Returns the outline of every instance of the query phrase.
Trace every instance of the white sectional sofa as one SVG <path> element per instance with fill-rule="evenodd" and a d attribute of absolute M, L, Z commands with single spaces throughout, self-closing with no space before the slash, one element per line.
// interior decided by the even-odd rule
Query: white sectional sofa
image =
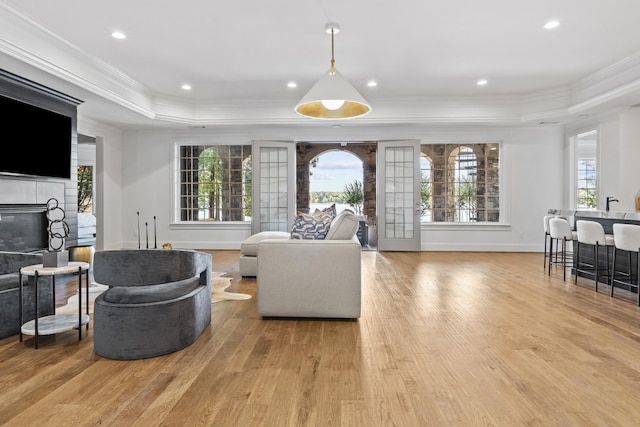
<path fill-rule="evenodd" d="M 333 220 L 325 238 L 321 240 L 295 239 L 287 238 L 283 235 L 277 235 L 273 238 L 260 237 L 252 240 L 256 250 L 256 264 L 258 311 L 261 316 L 266 318 L 277 317 L 338 318 L 354 319 L 361 316 L 361 246 L 356 235 L 359 223 L 358 218 L 349 211 L 344 211 Z"/>
<path fill-rule="evenodd" d="M 257 274 L 257 257 L 258 243 L 267 239 L 290 239 L 290 233 L 286 232 L 270 231 L 266 232 L 260 232 L 253 235 L 243 241 L 240 248 L 241 254 L 239 262 L 239 271 L 242 277 L 255 277 Z"/>
<path fill-rule="evenodd" d="M 256 277 L 258 269 L 257 255 L 259 243 L 265 240 L 271 240 L 275 239 L 284 240 L 291 240 L 291 233 L 287 232 L 273 231 L 264 231 L 255 234 L 244 240 L 241 244 L 240 250 L 241 254 L 239 262 L 239 271 L 242 277 Z M 327 234 L 324 240 L 349 240 L 356 236 L 359 225 L 359 219 L 349 210 L 344 210 L 332 220 Z M 353 232 L 354 221 L 356 229 Z"/>

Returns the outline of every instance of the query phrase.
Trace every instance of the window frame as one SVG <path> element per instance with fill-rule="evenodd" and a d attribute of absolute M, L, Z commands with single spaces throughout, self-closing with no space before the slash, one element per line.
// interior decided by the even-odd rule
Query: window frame
<path fill-rule="evenodd" d="M 508 158 L 508 147 L 502 140 L 493 138 L 484 138 L 480 139 L 466 138 L 463 140 L 444 140 L 434 141 L 422 140 L 421 146 L 428 145 L 436 145 L 440 144 L 459 147 L 483 144 L 490 145 L 496 145 L 499 151 L 498 160 L 498 183 L 499 187 L 498 192 L 499 210 L 498 208 L 499 221 L 491 222 L 487 221 L 475 222 L 433 221 L 429 222 L 421 221 L 421 229 L 426 230 L 431 229 L 441 231 L 473 230 L 496 231 L 507 231 L 511 229 L 510 220 L 510 212 L 508 200 L 506 198 L 510 190 L 509 180 L 504 178 L 510 174 L 507 169 L 508 163 L 505 159 Z M 432 206 L 431 210 L 433 216 L 433 204 L 436 204 L 432 187 Z M 437 179 L 433 176 L 434 170 L 434 166 L 432 162 L 432 186 Z M 421 156 L 431 159 L 430 155 L 421 151 Z M 448 150 L 448 154 L 452 153 L 450 152 L 454 149 Z M 487 212 L 491 209 L 486 208 Z"/>
<path fill-rule="evenodd" d="M 210 221 L 206 220 L 188 221 L 181 220 L 181 207 L 180 198 L 182 197 L 181 190 L 181 172 L 180 168 L 181 160 L 181 148 L 184 146 L 202 146 L 206 147 L 221 146 L 247 146 L 252 147 L 252 141 L 233 141 L 199 140 L 188 139 L 184 140 L 172 140 L 171 155 L 172 184 L 171 187 L 170 204 L 171 214 L 170 229 L 191 230 L 206 229 L 243 230 L 251 230 L 251 220 L 237 221 Z M 251 156 L 253 158 L 253 148 Z"/>
<path fill-rule="evenodd" d="M 600 194 L 601 184 L 600 179 L 601 175 L 600 148 L 601 144 L 599 143 L 600 133 L 600 127 L 596 126 L 578 130 L 569 137 L 570 145 L 570 194 L 569 204 L 572 210 L 578 210 L 578 171 L 579 173 L 578 163 L 580 159 L 580 151 L 578 146 L 580 138 L 595 134 L 595 149 L 593 150 L 595 158 L 595 171 L 596 175 L 595 184 L 596 204 L 594 208 L 582 208 L 579 210 L 588 211 L 598 210 L 600 205 Z"/>

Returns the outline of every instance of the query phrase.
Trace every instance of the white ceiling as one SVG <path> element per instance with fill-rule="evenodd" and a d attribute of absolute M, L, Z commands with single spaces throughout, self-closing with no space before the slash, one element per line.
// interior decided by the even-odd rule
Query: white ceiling
<path fill-rule="evenodd" d="M 79 113 L 125 127 L 212 125 L 218 123 L 304 124 L 311 120 L 296 115 L 292 108 L 330 66 L 331 38 L 323 31 L 327 22 L 338 22 L 342 30 L 335 38 L 336 67 L 372 105 L 373 111 L 362 122 L 399 123 L 467 120 L 509 122 L 571 121 L 602 108 L 618 108 L 640 102 L 640 0 L 483 0 L 393 0 L 305 0 L 201 1 L 113 0 L 102 2 L 71 0 L 0 0 L 0 67 L 36 80 L 84 100 Z M 543 25 L 553 18 L 561 23 L 555 30 L 543 30 Z M 116 29 L 127 33 L 127 40 L 115 40 L 109 35 Z M 481 88 L 475 82 L 482 77 L 490 82 Z M 188 93 L 180 88 L 186 82 L 194 88 Z M 297 81 L 297 89 L 286 88 L 288 81 Z M 376 88 L 367 87 L 369 79 L 379 82 Z"/>

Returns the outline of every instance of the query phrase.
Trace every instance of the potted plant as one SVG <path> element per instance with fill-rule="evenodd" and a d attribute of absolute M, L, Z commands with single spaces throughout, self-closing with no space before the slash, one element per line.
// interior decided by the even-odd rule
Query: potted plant
<path fill-rule="evenodd" d="M 346 183 L 343 191 L 344 195 L 344 202 L 348 204 L 354 211 L 357 216 L 361 216 L 362 215 L 364 195 L 363 194 L 363 187 L 361 181 L 356 180 L 351 183 Z"/>
<path fill-rule="evenodd" d="M 358 239 L 363 246 L 368 243 L 368 233 L 366 221 L 366 217 L 362 215 L 364 196 L 362 182 L 356 180 L 351 183 L 345 184 L 344 191 L 344 201 L 351 207 L 352 207 L 356 215 L 359 219 Z"/>

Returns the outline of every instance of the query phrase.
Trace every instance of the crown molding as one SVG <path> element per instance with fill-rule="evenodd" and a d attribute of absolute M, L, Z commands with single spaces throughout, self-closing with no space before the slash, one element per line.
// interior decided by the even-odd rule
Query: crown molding
<path fill-rule="evenodd" d="M 571 86 L 572 92 L 578 92 L 589 88 L 600 83 L 617 77 L 640 66 L 640 52 L 637 52 L 617 62 L 581 79 Z"/>
<path fill-rule="evenodd" d="M 633 99 L 622 103 L 619 101 L 631 98 L 636 100 L 640 99 L 640 78 L 612 89 L 598 95 L 590 98 L 585 101 L 577 103 L 568 107 L 568 112 L 573 115 L 588 112 L 591 110 L 601 110 L 604 108 L 625 108 L 626 104 L 632 105 Z"/>
<path fill-rule="evenodd" d="M 28 33 L 28 37 L 22 40 L 28 40 L 33 38 L 37 32 L 38 38 L 45 41 L 47 48 L 55 50 L 62 50 L 61 54 L 75 58 L 79 58 L 85 63 L 90 63 L 94 72 L 103 71 L 104 76 L 107 76 L 112 82 L 116 82 L 124 88 L 140 93 L 152 94 L 152 92 L 145 86 L 113 67 L 109 64 L 82 50 L 25 15 L 21 12 L 6 3 L 0 2 L 0 8 L 4 9 L 10 14 L 22 21 L 17 24 L 17 30 L 23 32 Z M 15 23 L 4 18 L 2 21 L 4 29 L 7 33 L 16 34 Z M 31 65 L 45 64 L 46 60 L 44 55 L 40 56 L 30 53 L 24 57 L 30 57 L 34 59 Z M 5 39 L 0 39 L 0 41 L 4 41 L 14 47 L 15 52 L 32 52 L 31 50 L 22 48 L 17 44 Z M 57 66 L 50 68 L 64 70 L 64 67 Z M 10 54 L 10 50 L 4 53 Z M 4 16 L 8 19 L 8 14 Z"/>
<path fill-rule="evenodd" d="M 308 124 L 317 120 L 301 118 L 293 110 L 294 103 L 284 100 L 269 102 L 262 99 L 199 101 L 192 102 L 155 93 L 149 88 L 95 57 L 82 51 L 7 4 L 0 1 L 0 26 L 3 30 L 0 40 L 0 52 L 42 72 L 55 77 L 93 95 L 151 120 L 190 126 L 225 125 L 259 125 Z M 555 88 L 523 95 L 501 95 L 489 97 L 442 97 L 369 99 L 373 107 L 371 113 L 356 120 L 365 124 L 430 124 L 439 123 L 448 124 L 485 123 L 508 124 L 527 123 L 551 119 L 566 123 L 576 119 L 575 115 L 596 114 L 607 108 L 616 108 L 640 103 L 640 51 L 588 76 L 568 87 Z"/>

